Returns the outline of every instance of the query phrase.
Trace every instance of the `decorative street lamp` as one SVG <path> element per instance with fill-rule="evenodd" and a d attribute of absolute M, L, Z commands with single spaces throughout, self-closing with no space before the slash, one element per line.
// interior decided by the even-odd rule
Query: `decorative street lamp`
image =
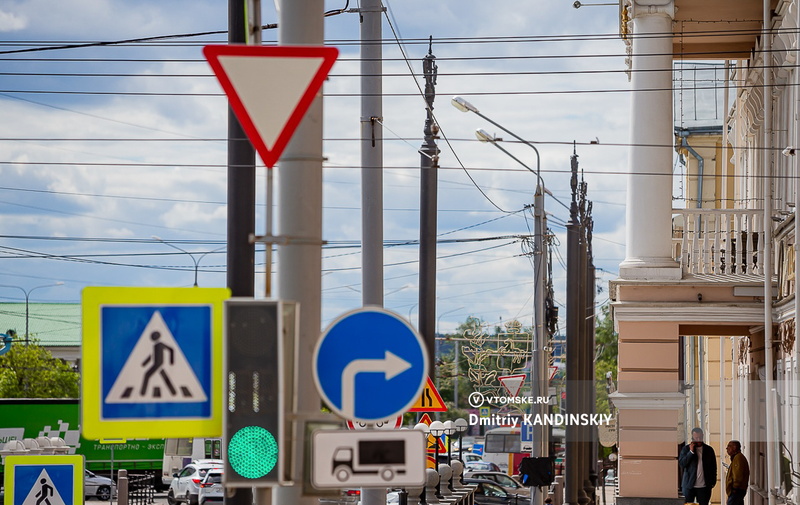
<path fill-rule="evenodd" d="M 424 448 L 426 455 L 427 453 L 428 434 L 430 436 L 430 429 L 428 425 L 424 423 L 419 423 L 415 425 L 414 429 L 420 431 L 424 434 Z M 427 505 L 426 491 L 427 477 L 427 470 L 426 470 L 426 478 L 423 482 L 422 492 L 419 498 L 419 505 Z M 426 469 L 427 469 L 427 464 L 426 465 Z"/>
<path fill-rule="evenodd" d="M 462 464 L 462 471 L 460 475 L 460 480 L 463 485 L 464 474 L 466 469 L 464 466 L 463 457 L 463 437 L 464 433 L 468 430 L 468 424 L 466 420 L 461 418 L 455 420 L 454 424 L 457 432 L 459 448 L 459 454 L 458 459 Z"/>
<path fill-rule="evenodd" d="M 438 459 L 439 452 L 438 448 L 439 448 L 440 437 L 446 433 L 445 425 L 440 421 L 433 421 L 429 427 L 430 433 L 435 439 L 435 453 L 436 469 L 438 474 L 439 457 Z M 438 498 L 442 498 L 440 483 L 440 479 L 436 484 L 435 493 Z"/>

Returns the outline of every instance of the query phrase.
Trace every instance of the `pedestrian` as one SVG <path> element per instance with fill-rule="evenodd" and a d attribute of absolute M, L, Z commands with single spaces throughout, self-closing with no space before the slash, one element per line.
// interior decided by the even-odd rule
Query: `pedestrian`
<path fill-rule="evenodd" d="M 737 440 L 731 440 L 726 447 L 726 451 L 731 461 L 730 466 L 727 471 L 725 482 L 727 498 L 727 505 L 743 505 L 745 496 L 748 488 L 750 474 L 748 461 L 741 451 L 741 443 Z"/>
<path fill-rule="evenodd" d="M 679 456 L 679 464 L 683 471 L 681 484 L 685 502 L 696 502 L 700 505 L 708 505 L 713 488 L 716 484 L 717 478 L 717 466 L 715 452 L 711 446 L 704 444 L 703 439 L 704 433 L 701 428 L 693 428 L 692 433 L 692 442 L 688 445 L 684 446 Z"/>

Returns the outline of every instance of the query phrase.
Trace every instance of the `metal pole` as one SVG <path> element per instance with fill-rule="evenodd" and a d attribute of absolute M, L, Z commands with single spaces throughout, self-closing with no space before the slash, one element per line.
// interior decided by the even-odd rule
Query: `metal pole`
<path fill-rule="evenodd" d="M 229 106 L 228 121 L 228 177 L 227 200 L 228 209 L 227 222 L 228 229 L 227 238 L 227 284 L 233 296 L 250 297 L 254 296 L 254 279 L 255 247 L 250 241 L 250 236 L 255 230 L 255 152 L 231 108 Z M 247 42 L 246 0 L 229 0 L 228 40 L 229 44 L 239 44 Z M 224 499 L 226 505 L 251 505 L 253 501 L 253 493 L 251 488 L 239 488 L 232 491 L 228 490 Z M 227 495 L 233 491 L 232 496 Z"/>
<path fill-rule="evenodd" d="M 423 68 L 426 82 L 425 89 L 425 97 L 427 105 L 427 112 L 424 129 L 424 139 L 420 152 L 421 179 L 420 184 L 420 274 L 418 328 L 428 348 L 429 362 L 429 377 L 435 377 L 436 355 L 435 327 L 436 301 L 436 248 L 437 214 L 438 157 L 439 151 L 434 139 L 433 103 L 435 98 L 435 89 L 437 68 L 430 44 L 429 51 L 423 61 Z"/>
<path fill-rule="evenodd" d="M 360 9 L 361 63 L 361 166 L 362 189 L 362 305 L 383 306 L 384 285 L 383 280 L 383 194 L 382 81 L 382 9 L 381 0 L 363 0 Z M 371 488 L 361 487 L 361 497 L 362 505 L 383 505 L 386 501 L 386 488 Z"/>
<path fill-rule="evenodd" d="M 580 269 L 577 263 L 580 257 L 580 246 L 578 210 L 576 198 L 577 186 L 577 154 L 571 156 L 572 176 L 571 180 L 572 200 L 570 208 L 570 218 L 567 224 L 567 329 L 566 370 L 566 414 L 575 414 L 580 407 L 579 396 L 580 362 L 577 355 L 581 344 L 579 338 L 580 326 Z M 569 505 L 577 505 L 579 501 L 579 490 L 582 483 L 579 452 L 580 427 L 571 422 L 566 425 L 565 478 L 565 503 Z"/>
<path fill-rule="evenodd" d="M 766 489 L 769 505 L 775 505 L 779 484 L 779 456 L 774 413 L 778 412 L 775 397 L 773 371 L 775 366 L 772 327 L 773 323 L 772 310 L 772 230 L 773 226 L 772 217 L 772 149 L 773 145 L 772 130 L 773 104 L 772 71 L 769 67 L 772 63 L 772 18 L 771 1 L 763 0 L 763 77 L 764 88 L 763 97 L 764 120 L 763 125 L 763 199 L 764 203 L 763 220 L 764 235 L 763 240 L 764 312 L 764 337 L 766 408 L 766 442 L 767 462 Z"/>
<path fill-rule="evenodd" d="M 299 367 L 307 367 L 312 361 L 312 352 L 320 334 L 321 325 L 322 209 L 322 131 L 323 121 L 322 92 L 309 109 L 283 154 L 276 173 L 278 198 L 277 217 L 277 235 L 294 237 L 292 243 L 278 246 L 277 297 L 282 300 L 291 300 L 299 303 L 301 314 L 298 330 L 297 355 Z M 293 0 L 280 2 L 279 45 L 313 45 L 320 46 L 324 44 L 324 0 Z M 296 393 L 298 416 L 310 416 L 319 414 L 320 398 L 310 374 L 301 374 L 297 376 Z M 276 504 L 318 505 L 317 497 L 302 496 L 301 481 L 294 486 L 276 487 L 272 498 Z M 301 446 L 297 446 L 293 455 L 295 475 L 304 476 L 304 455 Z"/>

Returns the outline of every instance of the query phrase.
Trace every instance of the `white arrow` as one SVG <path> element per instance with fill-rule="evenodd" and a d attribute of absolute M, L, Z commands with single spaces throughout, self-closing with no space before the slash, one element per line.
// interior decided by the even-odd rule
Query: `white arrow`
<path fill-rule="evenodd" d="M 351 362 L 346 366 L 342 374 L 342 405 L 341 410 L 348 418 L 355 419 L 355 376 L 360 373 L 367 372 L 383 372 L 387 381 L 412 367 L 413 365 L 387 350 L 384 359 L 358 359 Z"/>

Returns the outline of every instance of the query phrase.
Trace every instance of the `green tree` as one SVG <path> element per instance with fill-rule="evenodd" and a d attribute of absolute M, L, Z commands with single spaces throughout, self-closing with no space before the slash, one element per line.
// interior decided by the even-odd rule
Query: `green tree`
<path fill-rule="evenodd" d="M 612 380 L 616 381 L 618 348 L 618 334 L 614 331 L 613 320 L 610 314 L 610 307 L 605 305 L 601 307 L 602 317 L 597 320 L 595 332 L 595 357 L 596 413 L 610 413 L 606 374 L 611 373 Z"/>
<path fill-rule="evenodd" d="M 79 398 L 79 375 L 65 361 L 53 357 L 49 350 L 39 345 L 37 340 L 32 338 L 28 346 L 15 342 L 9 351 L 0 357 L 0 398 Z"/>

